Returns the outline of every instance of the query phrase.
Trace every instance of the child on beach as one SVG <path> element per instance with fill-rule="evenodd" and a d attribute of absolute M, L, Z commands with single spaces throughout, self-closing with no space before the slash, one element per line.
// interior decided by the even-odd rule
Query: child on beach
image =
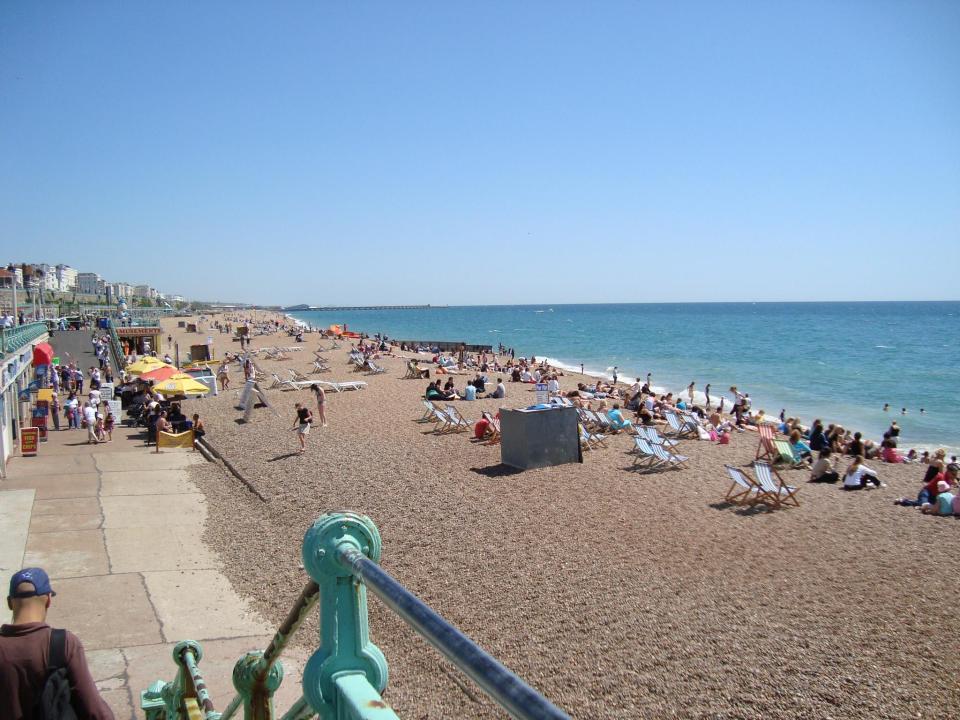
<path fill-rule="evenodd" d="M 106 433 L 108 441 L 112 441 L 112 433 L 115 423 L 115 419 L 112 413 L 108 412 L 107 416 L 104 422 L 104 429 Z"/>
<path fill-rule="evenodd" d="M 299 454 L 305 453 L 305 438 L 309 433 L 313 418 L 311 411 L 300 403 L 295 404 L 296 413 L 295 422 L 292 429 L 297 432 L 297 436 L 300 446 Z"/>

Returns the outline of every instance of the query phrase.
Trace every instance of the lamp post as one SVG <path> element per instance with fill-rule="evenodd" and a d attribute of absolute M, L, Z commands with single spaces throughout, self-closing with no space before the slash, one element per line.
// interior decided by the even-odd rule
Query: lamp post
<path fill-rule="evenodd" d="M 15 265 L 9 264 L 7 269 L 11 274 L 12 278 L 11 287 L 12 288 L 13 318 L 14 324 L 18 324 L 18 311 L 16 287 L 17 284 L 16 279 Z"/>

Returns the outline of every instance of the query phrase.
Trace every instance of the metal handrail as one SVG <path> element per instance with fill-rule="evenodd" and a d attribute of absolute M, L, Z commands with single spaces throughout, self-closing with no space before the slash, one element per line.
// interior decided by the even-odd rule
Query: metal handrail
<path fill-rule="evenodd" d="M 344 543 L 338 549 L 340 561 L 390 608 L 483 689 L 485 693 L 513 716 L 525 720 L 568 720 L 568 715 L 551 703 L 417 597 L 358 549 Z"/>
<path fill-rule="evenodd" d="M 34 340 L 49 332 L 46 323 L 42 321 L 38 321 L 0 330 L 0 356 L 15 352 Z"/>

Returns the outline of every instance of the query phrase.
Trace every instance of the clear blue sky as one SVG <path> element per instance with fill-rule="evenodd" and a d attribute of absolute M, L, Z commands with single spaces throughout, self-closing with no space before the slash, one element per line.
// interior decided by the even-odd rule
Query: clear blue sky
<path fill-rule="evenodd" d="M 960 2 L 481 2 L 4 2 L 0 9 L 0 261 L 68 262 L 82 270 L 195 297 L 283 303 L 532 303 L 709 300 L 956 299 L 960 248 Z"/>

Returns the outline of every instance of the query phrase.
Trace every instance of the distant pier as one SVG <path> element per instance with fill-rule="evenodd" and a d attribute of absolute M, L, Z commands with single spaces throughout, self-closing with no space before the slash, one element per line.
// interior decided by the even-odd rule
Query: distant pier
<path fill-rule="evenodd" d="M 428 305 L 390 305 L 368 306 L 299 306 L 284 308 L 284 311 L 352 311 L 375 310 L 422 310 L 449 307 L 445 305 L 440 306 L 427 304 Z"/>

